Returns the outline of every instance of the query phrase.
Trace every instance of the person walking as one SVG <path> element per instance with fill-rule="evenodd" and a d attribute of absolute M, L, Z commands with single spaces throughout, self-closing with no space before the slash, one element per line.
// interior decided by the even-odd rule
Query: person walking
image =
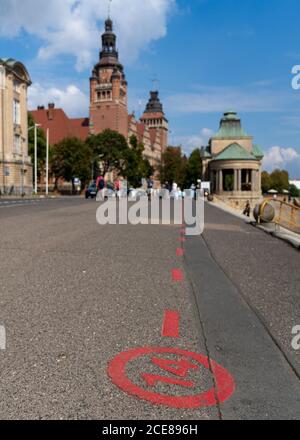
<path fill-rule="evenodd" d="M 249 199 L 246 204 L 245 208 L 243 212 L 243 215 L 247 215 L 245 216 L 250 217 L 251 211 L 251 207 Z"/>

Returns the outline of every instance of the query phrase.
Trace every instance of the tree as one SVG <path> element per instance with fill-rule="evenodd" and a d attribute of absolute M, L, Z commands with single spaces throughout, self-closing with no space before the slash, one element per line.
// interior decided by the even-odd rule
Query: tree
<path fill-rule="evenodd" d="M 162 184 L 168 182 L 169 186 L 176 182 L 180 187 L 184 187 L 186 176 L 187 163 L 188 161 L 186 157 L 182 155 L 182 151 L 180 147 L 168 147 L 162 156 L 162 163 L 160 169 L 160 179 Z"/>
<path fill-rule="evenodd" d="M 37 148 L 38 168 L 38 172 L 40 176 L 45 173 L 46 161 L 46 137 L 43 129 L 39 127 L 37 129 Z M 35 121 L 31 113 L 28 113 L 28 128 L 30 129 L 28 133 L 28 153 L 31 158 L 32 165 L 35 161 L 35 131 L 33 128 L 35 124 Z M 50 151 L 50 161 L 51 159 L 51 149 Z"/>
<path fill-rule="evenodd" d="M 262 173 L 262 190 L 263 194 L 269 193 L 267 192 L 272 189 L 271 187 L 271 183 L 270 174 L 268 172 L 264 171 Z"/>
<path fill-rule="evenodd" d="M 123 173 L 123 176 L 127 179 L 130 186 L 136 187 L 140 186 L 141 182 L 143 178 L 149 178 L 153 175 L 154 171 L 149 162 L 149 160 L 143 157 L 144 148 L 143 144 L 138 142 L 137 138 L 133 135 L 130 139 L 130 144 L 131 148 L 129 148 L 126 155 L 125 166 Z"/>
<path fill-rule="evenodd" d="M 103 171 L 104 178 L 108 172 L 116 171 L 120 174 L 123 174 L 125 168 L 125 164 L 128 153 L 129 147 L 126 140 L 124 136 L 115 131 L 107 129 L 101 133 L 97 135 L 93 135 L 88 139 L 87 144 L 92 152 L 94 158 L 97 157 L 98 161 L 101 162 L 102 167 Z"/>
<path fill-rule="evenodd" d="M 54 172 L 56 179 L 56 189 L 57 187 L 58 179 L 61 178 L 68 182 L 72 182 L 73 191 L 75 189 L 74 180 L 76 178 L 80 178 L 83 188 L 91 177 L 92 151 L 90 146 L 77 138 L 66 138 L 53 147 L 52 170 Z"/>
<path fill-rule="evenodd" d="M 270 178 L 271 189 L 274 189 L 280 193 L 281 193 L 285 190 L 288 190 L 289 186 L 289 173 L 286 171 L 277 169 L 271 173 Z"/>
<path fill-rule="evenodd" d="M 190 188 L 192 184 L 193 184 L 197 185 L 197 181 L 202 178 L 203 165 L 202 164 L 201 152 L 199 148 L 196 148 L 191 154 L 188 160 L 186 170 L 186 175 L 185 184 L 186 188 Z"/>
<path fill-rule="evenodd" d="M 289 186 L 289 190 L 290 196 L 296 198 L 300 197 L 300 190 L 295 186 L 297 185 L 292 184 L 290 185 Z"/>

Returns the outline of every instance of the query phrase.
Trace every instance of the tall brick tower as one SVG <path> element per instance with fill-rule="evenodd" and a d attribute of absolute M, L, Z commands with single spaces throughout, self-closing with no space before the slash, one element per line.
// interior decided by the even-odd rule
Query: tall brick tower
<path fill-rule="evenodd" d="M 102 48 L 99 61 L 94 67 L 90 81 L 90 134 L 97 134 L 108 128 L 119 132 L 128 138 L 128 120 L 127 97 L 127 83 L 123 66 L 119 61 L 118 54 L 116 47 L 116 36 L 113 30 L 113 22 L 109 17 L 105 23 L 105 31 L 102 37 Z"/>
<path fill-rule="evenodd" d="M 168 121 L 163 110 L 163 106 L 159 99 L 159 95 L 158 91 L 150 91 L 150 98 L 147 105 L 141 120 L 150 130 L 157 130 L 159 134 L 162 152 L 164 152 L 168 145 L 168 132 L 169 130 L 168 125 Z"/>

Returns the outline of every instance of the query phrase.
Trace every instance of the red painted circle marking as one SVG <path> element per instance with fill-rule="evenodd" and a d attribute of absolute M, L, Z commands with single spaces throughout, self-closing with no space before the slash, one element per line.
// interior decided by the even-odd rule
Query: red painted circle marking
<path fill-rule="evenodd" d="M 108 367 L 108 374 L 115 385 L 128 394 L 150 402 L 154 404 L 163 405 L 175 408 L 190 408 L 211 407 L 224 402 L 230 398 L 235 390 L 235 384 L 233 378 L 228 371 L 214 361 L 209 362 L 207 357 L 196 353 L 174 348 L 154 348 L 146 347 L 131 350 L 117 355 L 110 363 Z M 126 375 L 126 366 L 132 361 L 140 357 L 152 354 L 173 354 L 186 357 L 197 362 L 210 371 L 210 364 L 214 375 L 216 387 L 197 395 L 185 396 L 180 397 L 164 395 L 148 391 L 134 384 Z"/>

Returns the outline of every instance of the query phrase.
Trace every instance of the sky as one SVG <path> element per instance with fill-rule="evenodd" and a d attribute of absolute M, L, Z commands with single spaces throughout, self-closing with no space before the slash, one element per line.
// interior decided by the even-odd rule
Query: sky
<path fill-rule="evenodd" d="M 300 67 L 299 25 L 300 11 L 300 0 L 146 0 L 112 0 L 111 13 L 117 35 L 120 60 L 124 65 L 129 87 L 129 111 L 140 115 L 146 103 L 155 77 L 170 127 L 170 143 L 175 145 L 182 144 L 186 153 L 207 143 L 210 136 L 217 131 L 223 112 L 229 109 L 235 109 L 241 117 L 244 129 L 265 152 L 264 169 L 287 168 L 292 178 L 300 178 L 300 85 L 296 74 Z M 54 100 L 57 107 L 62 107 L 70 117 L 88 116 L 89 79 L 93 66 L 98 60 L 103 22 L 108 14 L 108 0 L 0 0 L 0 57 L 10 57 L 22 61 L 27 67 L 33 82 L 29 92 L 29 105 L 31 109 Z"/>

